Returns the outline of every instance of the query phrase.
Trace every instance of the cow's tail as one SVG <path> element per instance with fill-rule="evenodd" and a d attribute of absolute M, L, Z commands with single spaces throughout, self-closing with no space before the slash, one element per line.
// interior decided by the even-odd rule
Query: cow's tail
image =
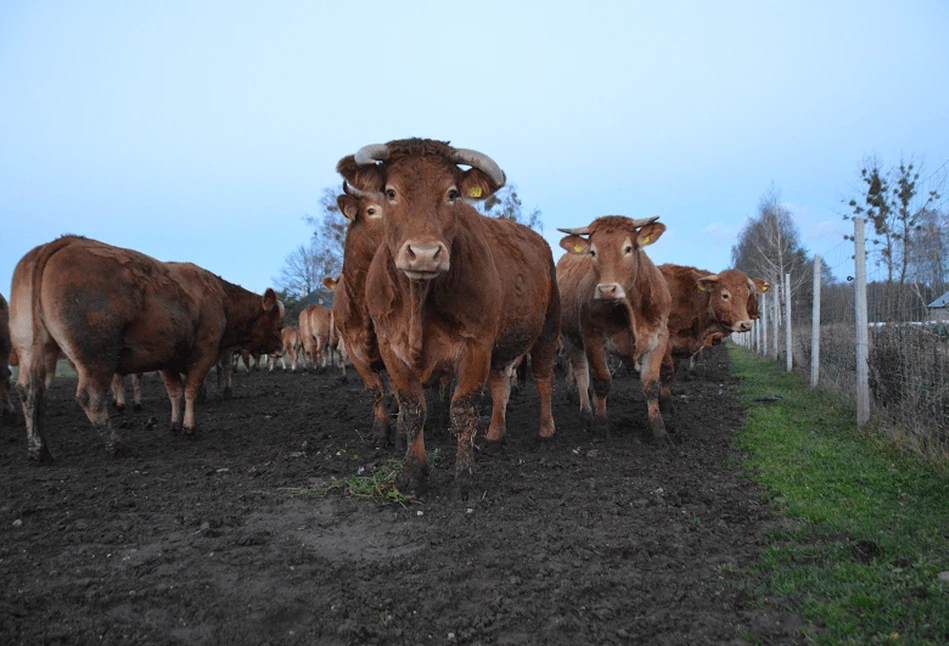
<path fill-rule="evenodd" d="M 73 236 L 63 236 L 45 245 L 40 251 L 33 263 L 30 289 L 31 303 L 32 334 L 30 375 L 34 384 L 44 384 L 46 380 L 46 363 L 44 355 L 48 331 L 45 325 L 41 293 L 45 269 L 51 257 L 64 248 L 75 242 L 77 238 Z"/>

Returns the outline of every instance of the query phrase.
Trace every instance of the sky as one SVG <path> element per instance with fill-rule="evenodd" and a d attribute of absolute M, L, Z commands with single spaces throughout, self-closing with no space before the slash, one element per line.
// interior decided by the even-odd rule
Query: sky
<path fill-rule="evenodd" d="M 71 232 L 167 260 L 191 261 L 259 294 L 272 285 L 288 254 L 311 238 L 305 215 L 319 216 L 322 189 L 341 185 L 335 163 L 364 145 L 415 136 L 443 140 L 490 155 L 504 170 L 528 210 L 538 208 L 555 257 L 561 256 L 558 227 L 580 227 L 605 214 L 660 218 L 668 231 L 647 250 L 655 263 L 673 262 L 715 271 L 728 268 L 738 234 L 767 191 L 776 189 L 800 230 L 802 243 L 812 254 L 838 248 L 852 225 L 842 219 L 848 199 L 860 195 L 859 169 L 870 154 L 889 167 L 911 157 L 934 182 L 949 159 L 949 6 L 944 0 L 750 2 L 476 2 L 201 2 L 0 1 L 0 292 L 8 297 L 13 268 L 30 248 Z"/>

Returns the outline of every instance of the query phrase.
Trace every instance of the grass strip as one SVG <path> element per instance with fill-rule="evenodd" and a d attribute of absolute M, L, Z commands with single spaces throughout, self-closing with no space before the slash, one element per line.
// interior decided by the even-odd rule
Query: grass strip
<path fill-rule="evenodd" d="M 801 520 L 771 534 L 771 544 L 756 572 L 766 585 L 758 594 L 787 597 L 812 626 L 805 635 L 816 644 L 949 644 L 949 558 L 949 479 L 945 472 L 905 455 L 870 432 L 857 431 L 854 411 L 830 394 L 810 390 L 801 378 L 729 342 L 734 375 L 740 380 L 740 399 L 748 408 L 747 420 L 738 444 L 749 456 L 744 466 L 750 476 L 771 491 L 776 515 Z"/>

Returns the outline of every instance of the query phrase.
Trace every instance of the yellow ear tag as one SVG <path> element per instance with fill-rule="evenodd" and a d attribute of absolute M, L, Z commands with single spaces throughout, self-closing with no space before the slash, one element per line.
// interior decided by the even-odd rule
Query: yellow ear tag
<path fill-rule="evenodd" d="M 482 190 L 480 186 L 472 186 L 469 191 L 469 196 L 473 198 L 480 198 L 482 194 Z"/>
<path fill-rule="evenodd" d="M 648 236 L 643 239 L 642 244 L 645 245 L 649 244 L 651 239 L 649 236 Z"/>
<path fill-rule="evenodd" d="M 768 287 L 767 285 L 762 288 L 762 292 L 765 293 L 768 291 L 769 291 L 769 285 Z"/>
<path fill-rule="evenodd" d="M 579 245 L 575 245 L 574 250 L 577 254 L 578 253 L 582 252 L 582 247 Z"/>
<path fill-rule="evenodd" d="M 698 287 L 700 291 L 706 291 L 706 287 L 701 283 L 698 283 Z"/>

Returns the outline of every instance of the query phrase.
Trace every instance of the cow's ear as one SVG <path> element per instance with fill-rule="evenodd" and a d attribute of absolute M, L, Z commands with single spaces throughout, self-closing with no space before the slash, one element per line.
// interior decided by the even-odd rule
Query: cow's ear
<path fill-rule="evenodd" d="M 322 279 L 321 282 L 326 288 L 332 291 L 336 290 L 338 285 L 338 281 L 335 277 L 327 276 Z"/>
<path fill-rule="evenodd" d="M 569 253 L 576 254 L 588 254 L 590 249 L 590 244 L 589 240 L 578 235 L 568 235 L 560 240 L 560 246 Z"/>
<path fill-rule="evenodd" d="M 658 240 L 665 231 L 666 227 L 663 223 L 655 222 L 642 227 L 638 230 L 637 239 L 639 246 L 646 246 L 651 244 Z"/>
<path fill-rule="evenodd" d="M 471 168 L 463 173 L 461 182 L 458 188 L 464 198 L 477 201 L 483 200 L 489 197 L 498 191 L 504 185 L 495 183 L 486 173 L 477 168 Z"/>
<path fill-rule="evenodd" d="M 352 196 L 343 194 L 337 197 L 337 204 L 342 214 L 351 222 L 355 222 L 356 216 L 358 212 L 358 201 Z"/>
<path fill-rule="evenodd" d="M 275 292 L 272 288 L 267 288 L 262 299 L 262 307 L 265 312 L 270 312 L 278 305 L 279 301 Z"/>
<path fill-rule="evenodd" d="M 770 284 L 763 279 L 755 278 L 753 281 L 758 292 L 760 293 L 764 293 L 768 292 L 770 288 Z"/>
<path fill-rule="evenodd" d="M 382 192 L 384 188 L 385 176 L 383 166 L 378 164 L 374 165 L 363 166 L 357 165 L 352 154 L 341 159 L 337 165 L 337 171 L 351 186 L 363 191 L 378 192 Z"/>
<path fill-rule="evenodd" d="M 697 282 L 699 290 L 704 291 L 708 291 L 712 288 L 715 283 L 719 281 L 719 276 L 716 274 L 712 274 L 712 275 L 700 277 Z"/>

